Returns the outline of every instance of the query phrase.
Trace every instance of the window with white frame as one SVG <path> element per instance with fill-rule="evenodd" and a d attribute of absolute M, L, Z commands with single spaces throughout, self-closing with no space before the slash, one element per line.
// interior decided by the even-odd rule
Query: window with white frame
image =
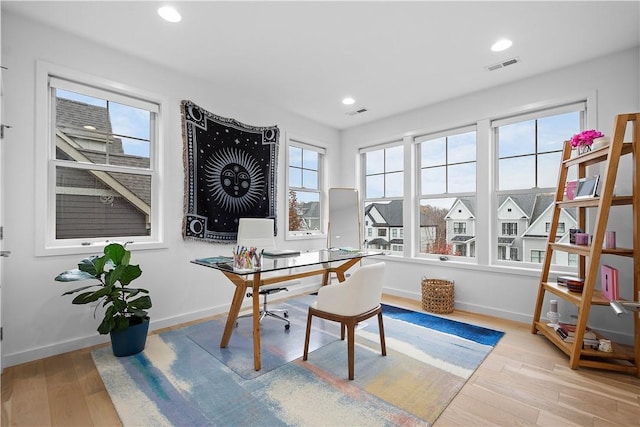
<path fill-rule="evenodd" d="M 419 175 L 419 253 L 424 254 L 453 255 L 472 258 L 476 256 L 476 213 L 476 134 L 475 125 L 441 133 L 423 136 L 416 138 Z"/>
<path fill-rule="evenodd" d="M 366 241 L 366 248 L 388 251 L 392 253 L 401 253 L 403 246 L 403 237 L 388 238 L 387 229 L 396 230 L 402 235 L 403 219 L 404 173 L 404 148 L 401 142 L 395 142 L 384 146 L 371 148 L 361 151 L 362 162 L 364 174 L 363 178 L 364 184 L 364 211 L 366 228 L 365 235 L 374 237 Z"/>
<path fill-rule="evenodd" d="M 107 241 L 140 242 L 158 242 L 160 238 L 157 189 L 158 173 L 157 157 L 160 103 L 136 94 L 115 90 L 116 85 L 84 82 L 49 75 L 47 81 L 49 128 L 48 140 L 51 148 L 43 151 L 48 153 L 47 180 L 48 198 L 45 248 L 86 246 Z"/>
<path fill-rule="evenodd" d="M 562 151 L 564 142 L 584 127 L 586 102 L 572 104 L 492 121 L 492 126 L 495 146 L 497 173 L 496 205 L 498 210 L 494 213 L 494 221 L 502 232 L 497 238 L 497 259 L 502 260 L 535 263 L 539 263 L 543 259 L 546 248 L 546 240 L 539 237 L 548 235 Z M 562 227 L 558 227 L 559 239 L 569 238 L 563 234 L 566 222 L 575 218 L 574 212 L 562 211 Z M 567 256 L 557 256 L 553 261 L 555 265 L 572 265 Z M 517 254 L 522 254 L 526 257 L 522 260 Z"/>
<path fill-rule="evenodd" d="M 321 234 L 322 226 L 323 189 L 322 170 L 325 153 L 325 149 L 293 139 L 288 139 L 288 212 L 287 219 L 289 235 L 298 236 Z"/>
<path fill-rule="evenodd" d="M 544 259 L 545 251 L 541 250 L 532 250 L 531 253 L 531 262 L 536 263 L 542 263 Z"/>

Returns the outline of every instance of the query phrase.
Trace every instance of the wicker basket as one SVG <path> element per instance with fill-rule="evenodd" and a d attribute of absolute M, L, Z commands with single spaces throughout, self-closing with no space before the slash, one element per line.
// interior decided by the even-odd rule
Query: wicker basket
<path fill-rule="evenodd" d="M 454 282 L 446 280 L 436 279 L 432 279 L 422 278 L 422 308 L 426 311 L 440 314 L 453 312 L 454 306 Z"/>

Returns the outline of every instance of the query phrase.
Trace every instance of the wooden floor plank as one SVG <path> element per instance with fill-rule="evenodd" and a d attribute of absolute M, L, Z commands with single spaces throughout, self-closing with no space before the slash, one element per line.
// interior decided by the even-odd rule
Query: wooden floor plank
<path fill-rule="evenodd" d="M 9 425 L 14 426 L 45 426 L 52 425 L 49 408 L 49 403 L 43 365 L 43 361 L 39 360 L 7 369 L 13 369 L 13 388 Z M 3 383 L 5 380 L 5 374 L 3 373 Z M 3 394 L 2 398 L 3 402 L 5 398 Z"/>
<path fill-rule="evenodd" d="M 568 365 L 568 357 L 540 335 L 530 334 L 530 325 L 461 311 L 456 311 L 443 317 L 504 331 L 505 335 L 437 420 L 433 427 L 454 426 L 572 426 L 640 426 L 640 379 L 627 374 L 584 368 L 572 371 Z M 121 426 L 120 421 L 91 357 L 91 350 L 99 346 L 7 368 L 2 375 L 2 426 Z M 415 310 L 421 311 L 421 302 L 385 295 L 384 302 Z M 183 325 L 178 325 L 162 331 L 176 329 Z M 199 323 L 202 319 L 188 324 Z"/>

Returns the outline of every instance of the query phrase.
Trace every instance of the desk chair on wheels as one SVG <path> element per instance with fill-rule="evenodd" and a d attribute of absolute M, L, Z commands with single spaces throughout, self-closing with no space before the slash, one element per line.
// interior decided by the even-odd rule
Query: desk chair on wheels
<path fill-rule="evenodd" d="M 252 247 L 256 247 L 258 251 L 269 249 L 275 249 L 274 226 L 274 220 L 270 218 L 240 218 L 238 227 L 237 242 L 238 246 L 247 248 Z M 273 285 L 271 286 L 261 286 L 259 292 L 263 297 L 263 303 L 260 312 L 260 321 L 267 316 L 275 318 L 285 322 L 285 330 L 289 330 L 290 326 L 290 322 L 288 319 L 288 311 L 280 309 L 269 309 L 267 298 L 271 294 L 289 290 L 285 287 Z M 246 314 L 238 317 L 238 319 L 252 316 L 252 314 Z M 249 292 L 245 295 L 250 298 L 254 293 Z M 282 312 L 282 316 L 278 314 Z"/>

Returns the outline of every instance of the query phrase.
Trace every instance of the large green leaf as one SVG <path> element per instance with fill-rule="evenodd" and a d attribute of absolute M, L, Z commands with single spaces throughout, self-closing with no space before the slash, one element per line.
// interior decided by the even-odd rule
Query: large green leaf
<path fill-rule="evenodd" d="M 130 309 L 148 309 L 152 307 L 152 305 L 150 297 L 145 295 L 131 301 L 129 301 L 128 305 Z"/>
<path fill-rule="evenodd" d="M 63 296 L 65 295 L 69 295 L 83 290 L 91 288 L 97 286 L 102 286 L 100 285 L 88 285 L 72 290 L 68 291 L 62 294 Z"/>
<path fill-rule="evenodd" d="M 96 279 L 95 275 L 92 274 L 85 271 L 81 271 L 80 269 L 71 269 L 73 270 L 68 270 L 62 273 L 55 277 L 54 281 L 65 282 L 78 281 L 90 279 Z"/>
<path fill-rule="evenodd" d="M 86 292 L 84 293 L 80 293 L 82 294 L 76 296 L 72 301 L 73 304 L 86 304 L 97 301 L 98 297 L 95 297 L 95 292 Z"/>
<path fill-rule="evenodd" d="M 122 316 L 119 316 L 115 317 L 115 325 L 113 330 L 117 331 L 126 329 L 129 325 L 129 321 L 127 317 Z"/>
<path fill-rule="evenodd" d="M 104 248 L 104 252 L 106 256 L 112 260 L 117 265 L 127 265 L 130 257 L 130 251 L 126 250 L 121 244 L 113 243 L 108 245 Z"/>
<path fill-rule="evenodd" d="M 138 265 L 127 265 L 122 272 L 119 279 L 123 286 L 129 285 L 132 281 L 141 276 L 142 271 Z"/>

